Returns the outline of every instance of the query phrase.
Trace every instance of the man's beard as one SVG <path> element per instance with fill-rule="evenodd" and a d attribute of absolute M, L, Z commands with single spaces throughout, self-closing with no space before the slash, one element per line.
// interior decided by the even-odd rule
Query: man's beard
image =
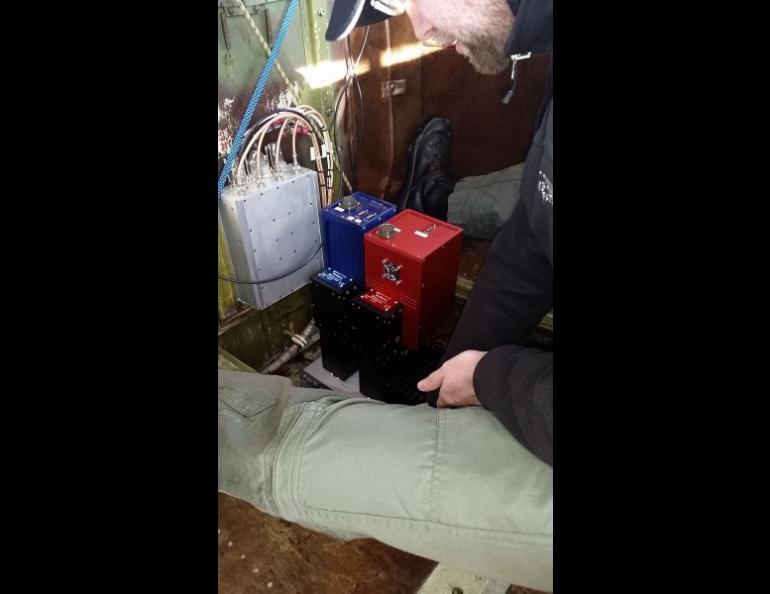
<path fill-rule="evenodd" d="M 488 40 L 484 40 L 473 44 L 464 44 L 467 54 L 467 58 L 476 71 L 482 74 L 494 75 L 498 74 L 508 68 L 510 61 L 509 57 L 505 55 L 503 50 L 492 43 Z"/>
<path fill-rule="evenodd" d="M 503 45 L 496 43 L 490 36 L 469 41 L 460 41 L 463 49 L 463 53 L 477 72 L 484 74 L 498 74 L 506 69 L 511 62 L 505 54 Z M 431 36 L 431 42 L 437 45 L 451 45 L 456 37 L 443 31 L 435 31 Z"/>

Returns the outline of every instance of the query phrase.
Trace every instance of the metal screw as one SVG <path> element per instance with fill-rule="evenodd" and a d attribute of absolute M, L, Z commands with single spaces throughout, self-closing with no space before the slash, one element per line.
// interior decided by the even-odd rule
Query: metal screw
<path fill-rule="evenodd" d="M 324 8 L 320 8 L 317 13 L 319 17 L 324 17 L 325 15 L 325 10 Z"/>

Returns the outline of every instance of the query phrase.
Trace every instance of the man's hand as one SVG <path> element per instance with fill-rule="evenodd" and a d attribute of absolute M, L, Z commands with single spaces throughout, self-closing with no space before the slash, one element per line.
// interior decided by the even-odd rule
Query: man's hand
<path fill-rule="evenodd" d="M 416 386 L 422 391 L 430 391 L 440 388 L 437 404 L 438 407 L 456 407 L 482 405 L 475 393 L 473 382 L 474 371 L 479 361 L 487 352 L 472 350 L 466 350 L 448 360 L 437 370 L 419 382 Z"/>

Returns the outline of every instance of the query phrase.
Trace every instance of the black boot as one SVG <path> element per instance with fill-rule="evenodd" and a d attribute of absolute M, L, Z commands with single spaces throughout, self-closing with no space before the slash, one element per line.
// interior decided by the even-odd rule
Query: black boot
<path fill-rule="evenodd" d="M 454 188 L 454 182 L 449 172 L 449 155 L 451 132 L 451 126 L 448 120 L 442 117 L 431 117 L 421 125 L 409 149 L 408 171 L 398 203 L 398 212 L 406 208 L 422 212 L 441 220 L 447 219 L 448 198 Z"/>

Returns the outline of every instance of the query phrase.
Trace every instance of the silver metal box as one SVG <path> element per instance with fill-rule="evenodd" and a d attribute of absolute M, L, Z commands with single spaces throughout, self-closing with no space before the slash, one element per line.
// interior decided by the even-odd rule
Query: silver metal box
<path fill-rule="evenodd" d="M 318 177 L 316 171 L 288 166 L 281 180 L 269 180 L 263 188 L 250 184 L 247 194 L 241 197 L 231 185 L 223 190 L 219 204 L 219 211 L 225 238 L 236 279 L 248 281 L 268 281 L 261 284 L 235 284 L 238 300 L 259 310 L 264 309 L 308 283 L 311 276 L 325 267 L 321 233 Z M 270 280 L 290 272 L 295 271 L 279 280 Z"/>

